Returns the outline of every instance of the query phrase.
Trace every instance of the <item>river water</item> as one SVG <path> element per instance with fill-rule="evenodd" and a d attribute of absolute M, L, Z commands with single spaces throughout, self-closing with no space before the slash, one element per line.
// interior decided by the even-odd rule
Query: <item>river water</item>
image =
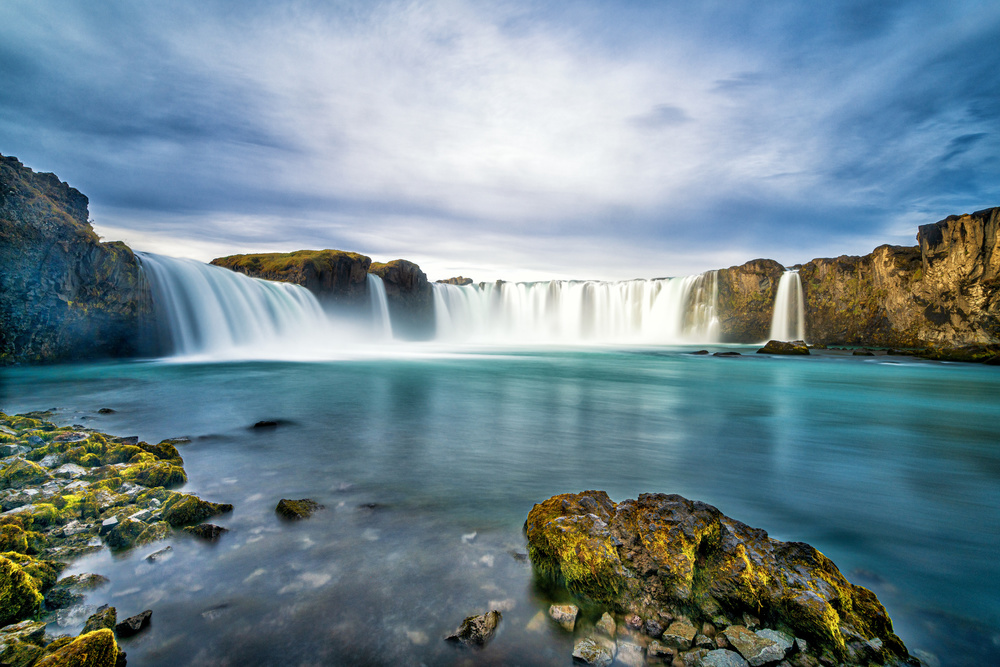
<path fill-rule="evenodd" d="M 184 490 L 237 508 L 215 522 L 231 530 L 213 545 L 176 532 L 166 542 L 112 557 L 106 550 L 76 562 L 67 573 L 89 571 L 109 576 L 112 583 L 89 594 L 87 604 L 113 603 L 122 617 L 152 608 L 152 628 L 122 643 L 132 665 L 506 664 L 569 665 L 573 640 L 550 624 L 533 627 L 530 621 L 553 600 L 532 578 L 521 527 L 532 505 L 558 493 L 602 488 L 618 501 L 646 492 L 667 492 L 705 501 L 778 539 L 809 542 L 830 557 L 851 580 L 876 591 L 908 647 L 931 652 L 945 665 L 1000 664 L 1000 371 L 994 367 L 923 362 L 903 357 L 853 357 L 832 352 L 801 359 L 748 354 L 733 358 L 689 355 L 692 348 L 467 349 L 461 352 L 417 344 L 394 352 L 321 362 L 182 363 L 159 361 L 0 369 L 0 408 L 9 413 L 55 408 L 54 420 L 148 440 L 188 435 L 193 442 L 180 447 L 190 480 Z M 506 609 L 498 637 L 482 652 L 463 651 L 441 640 L 466 617 L 495 607 Z M 309 497 L 328 508 L 298 524 L 282 523 L 273 512 L 278 499 Z M 143 556 L 168 544 L 174 549 L 167 560 L 149 563 Z M 249 429 L 259 420 L 281 420 L 275 429 Z"/>

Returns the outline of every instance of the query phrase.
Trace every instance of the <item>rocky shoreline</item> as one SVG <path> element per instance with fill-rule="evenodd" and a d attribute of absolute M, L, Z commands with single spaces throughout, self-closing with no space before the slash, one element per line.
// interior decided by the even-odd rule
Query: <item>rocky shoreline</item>
<path fill-rule="evenodd" d="M 196 496 L 170 490 L 187 480 L 178 446 L 187 443 L 185 439 L 166 440 L 152 446 L 133 437 L 116 437 L 79 426 L 59 427 L 46 420 L 48 412 L 10 416 L 0 413 L 0 578 L 0 663 L 17 667 L 60 666 L 122 667 L 126 661 L 115 639 L 134 635 L 148 625 L 152 611 L 146 609 L 120 622 L 115 607 L 100 608 L 90 615 L 78 637 L 47 635 L 47 623 L 79 615 L 84 592 L 107 583 L 98 573 L 59 578 L 60 573 L 72 560 L 105 547 L 117 552 L 152 545 L 169 537 L 177 529 L 205 539 L 216 539 L 223 529 L 203 522 L 211 517 L 232 511 L 232 505 L 206 501 Z M 168 547 L 147 556 L 154 562 Z"/>

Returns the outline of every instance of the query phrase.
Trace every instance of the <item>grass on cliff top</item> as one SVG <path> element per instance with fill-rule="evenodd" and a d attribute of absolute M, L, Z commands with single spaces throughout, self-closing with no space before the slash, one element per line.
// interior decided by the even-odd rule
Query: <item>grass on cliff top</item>
<path fill-rule="evenodd" d="M 310 265 L 320 268 L 330 267 L 344 260 L 363 262 L 370 262 L 370 258 L 358 253 L 329 249 L 323 250 L 302 250 L 286 253 L 241 254 L 213 259 L 211 264 L 232 269 L 241 269 L 268 274 L 280 274 Z"/>

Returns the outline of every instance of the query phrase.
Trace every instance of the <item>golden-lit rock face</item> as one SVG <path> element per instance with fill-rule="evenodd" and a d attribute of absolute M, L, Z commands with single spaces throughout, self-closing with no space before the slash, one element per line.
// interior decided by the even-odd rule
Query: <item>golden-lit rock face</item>
<path fill-rule="evenodd" d="M 524 526 L 531 560 L 539 576 L 564 585 L 583 601 L 606 606 L 618 613 L 632 613 L 647 617 L 680 617 L 699 625 L 704 622 L 723 627 L 741 624 L 744 612 L 758 618 L 762 625 L 811 641 L 818 655 L 827 652 L 847 662 L 873 639 L 886 660 L 904 660 L 909 656 L 875 594 L 849 582 L 826 556 L 805 543 L 773 541 L 764 530 L 753 528 L 726 516 L 712 506 L 676 495 L 647 494 L 615 504 L 602 490 L 576 494 L 561 494 L 533 507 Z"/>

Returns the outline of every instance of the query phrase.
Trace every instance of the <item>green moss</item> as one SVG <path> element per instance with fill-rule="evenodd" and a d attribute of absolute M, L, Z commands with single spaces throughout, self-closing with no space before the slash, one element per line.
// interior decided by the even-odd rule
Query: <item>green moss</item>
<path fill-rule="evenodd" d="M 133 462 L 136 463 L 154 460 L 156 458 L 149 454 L 139 447 L 134 445 L 121 445 L 110 449 L 107 453 L 103 460 L 105 465 Z"/>
<path fill-rule="evenodd" d="M 100 610 L 88 618 L 81 633 L 84 634 L 102 629 L 108 629 L 113 631 L 117 623 L 117 613 L 115 607 L 109 607 Z"/>
<path fill-rule="evenodd" d="M 14 562 L 30 577 L 36 589 L 43 593 L 53 586 L 58 579 L 59 573 L 65 568 L 65 564 L 57 561 L 41 559 L 15 552 L 3 552 L 0 556 Z"/>
<path fill-rule="evenodd" d="M 335 265 L 343 261 L 369 263 L 370 258 L 357 253 L 328 249 L 323 250 L 303 250 L 287 253 L 272 253 L 235 255 L 214 259 L 211 263 L 215 265 L 252 274 L 276 276 L 300 272 L 307 267 L 319 272 L 331 271 Z"/>
<path fill-rule="evenodd" d="M 209 502 L 192 495 L 177 494 L 164 506 L 163 519 L 174 527 L 179 527 L 200 522 L 213 516 L 232 511 L 233 506 L 229 504 L 215 503 Z"/>
<path fill-rule="evenodd" d="M 168 537 L 170 533 L 170 527 L 168 523 L 164 521 L 160 521 L 147 526 L 139 536 L 135 539 L 135 546 L 139 546 L 159 541 Z"/>
<path fill-rule="evenodd" d="M 168 488 L 181 485 L 187 482 L 186 475 L 182 467 L 163 461 L 141 463 L 126 469 L 122 474 L 122 479 L 148 487 L 161 487 Z"/>
<path fill-rule="evenodd" d="M 45 656 L 37 663 L 37 667 L 113 667 L 118 660 L 119 650 L 112 630 L 105 628 L 81 635 L 68 644 Z"/>
<path fill-rule="evenodd" d="M 18 640 L 5 640 L 0 646 L 0 664 L 10 667 L 30 667 L 36 663 L 39 658 L 44 652 L 42 648 L 34 644 Z"/>
<path fill-rule="evenodd" d="M 30 461 L 22 459 L 16 459 L 0 472 L 0 487 L 5 488 L 19 488 L 28 485 L 37 484 L 43 482 L 49 478 L 48 472 L 40 466 Z"/>
<path fill-rule="evenodd" d="M 11 524 L 0 526 L 0 552 L 12 551 L 22 553 L 26 553 L 28 549 L 27 533 L 19 526 Z"/>
<path fill-rule="evenodd" d="M 43 598 L 32 578 L 15 561 L 0 555 L 0 627 L 15 623 L 32 616 L 37 613 Z"/>

